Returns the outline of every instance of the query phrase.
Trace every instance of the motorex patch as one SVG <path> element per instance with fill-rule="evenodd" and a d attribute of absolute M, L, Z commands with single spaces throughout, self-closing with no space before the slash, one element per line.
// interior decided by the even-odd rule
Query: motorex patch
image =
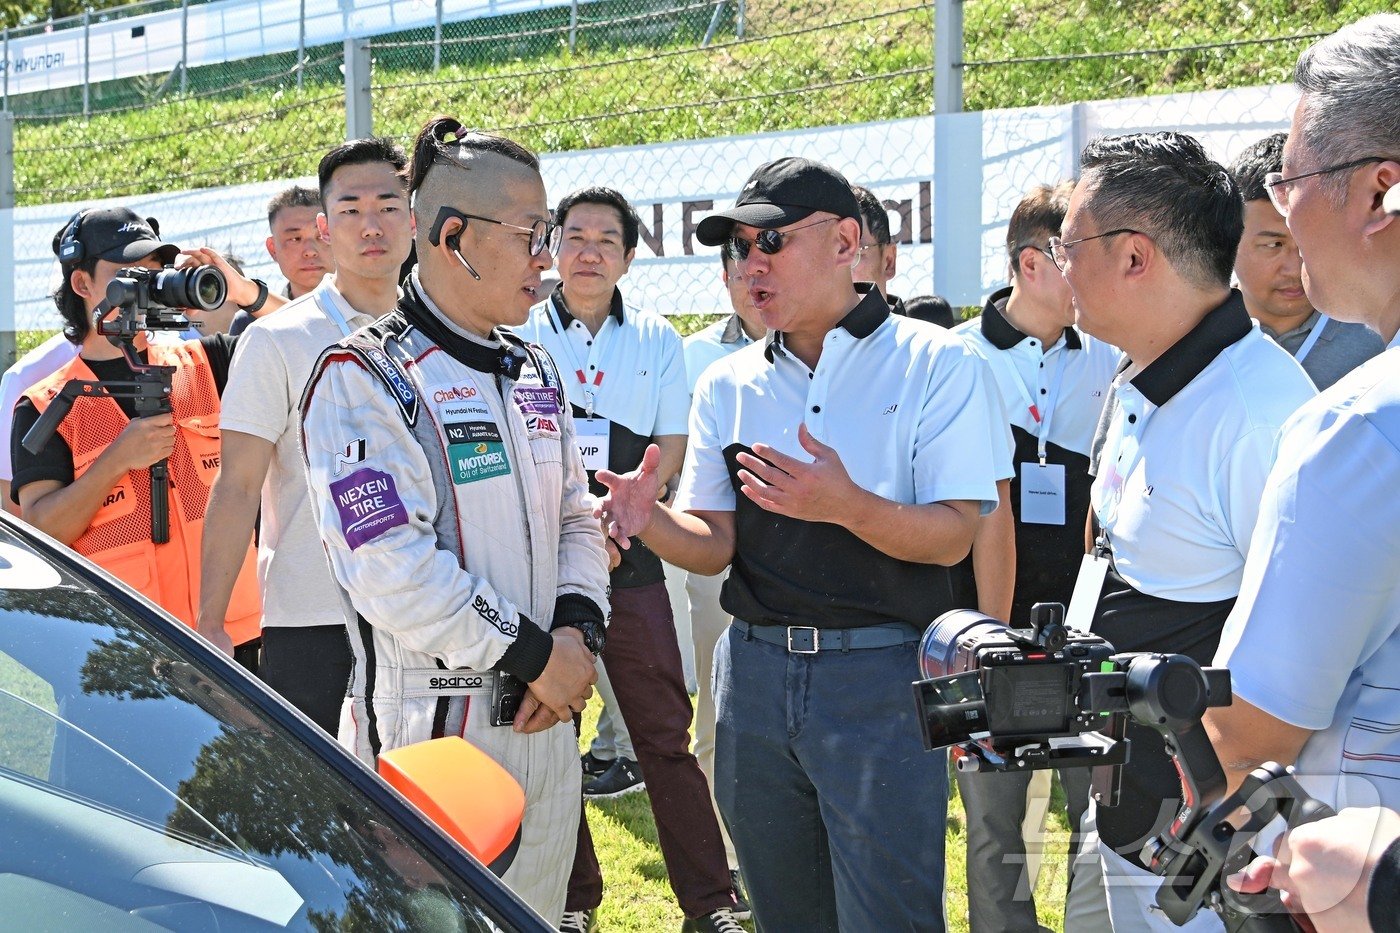
<path fill-rule="evenodd" d="M 497 425 L 489 422 L 444 423 L 444 431 L 448 440 L 448 455 L 454 483 L 460 485 L 510 473 L 510 464 Z"/>
<path fill-rule="evenodd" d="M 394 478 L 385 472 L 367 468 L 356 471 L 344 479 L 331 483 L 329 488 L 338 513 L 343 534 L 350 549 L 354 550 L 397 527 L 408 524 L 408 514 L 396 488 Z"/>

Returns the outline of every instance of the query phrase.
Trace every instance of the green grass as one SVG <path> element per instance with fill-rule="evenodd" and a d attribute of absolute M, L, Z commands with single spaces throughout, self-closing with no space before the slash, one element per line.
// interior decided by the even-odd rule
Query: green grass
<path fill-rule="evenodd" d="M 583 28 L 572 52 L 555 10 L 448 27 L 448 35 L 508 33 L 489 42 L 444 45 L 442 69 L 432 73 L 429 46 L 393 47 L 385 39 L 422 40 L 420 33 L 376 40 L 373 103 L 375 131 L 407 137 L 433 112 L 453 113 L 469 125 L 503 130 L 542 153 L 918 116 L 932 111 L 932 4 L 914 0 L 845 0 L 841 3 L 751 0 L 742 42 L 727 18 L 709 49 L 698 47 L 703 21 L 694 12 L 629 27 L 625 33 Z M 299 90 L 283 56 L 193 70 L 185 98 L 156 76 L 107 90 L 120 109 L 90 117 L 23 119 L 24 114 L 57 108 L 54 96 L 16 99 L 16 187 L 21 205 L 270 180 L 313 173 L 319 155 L 344 136 L 343 88 L 335 49 L 317 48 Z M 1258 41 L 1327 31 L 1393 5 L 1390 0 L 976 0 L 965 6 L 965 98 L 969 110 L 1284 82 L 1306 41 Z M 658 0 L 611 0 L 583 5 L 584 20 L 662 6 Z M 1167 49 L 1161 54 L 990 64 L 1012 59 Z M 1233 48 L 1192 50 L 1189 45 L 1245 41 Z"/>
<path fill-rule="evenodd" d="M 605 933 L 649 933 L 653 931 L 678 930 L 684 918 L 668 885 L 647 795 L 641 792 L 612 800 L 586 802 L 591 832 L 604 877 L 604 899 L 598 914 L 599 929 Z M 1044 844 L 1045 857 L 1036 886 L 1036 901 L 1040 924 L 1055 930 L 1062 927 L 1066 878 L 1068 829 L 1064 814 L 1063 798 L 1056 784 Z M 955 792 L 948 811 L 946 878 L 946 906 L 950 932 L 959 933 L 968 929 L 966 914 L 966 839 L 964 810 Z M 581 750 L 585 750 L 595 733 L 599 706 L 596 698 L 585 712 Z M 872 826 L 872 832 L 886 831 Z"/>

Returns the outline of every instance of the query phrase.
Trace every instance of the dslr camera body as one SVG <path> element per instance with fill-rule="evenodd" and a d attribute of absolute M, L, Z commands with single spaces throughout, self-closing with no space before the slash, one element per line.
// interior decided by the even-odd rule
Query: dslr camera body
<path fill-rule="evenodd" d="M 215 266 L 206 265 L 184 269 L 168 266 L 159 270 L 137 267 L 120 269 L 108 284 L 105 303 L 95 310 L 97 329 L 115 344 L 132 341 L 141 330 L 184 330 L 191 325 L 182 312 L 184 308 L 213 312 L 227 300 L 227 280 Z M 107 315 L 114 309 L 119 312 L 109 319 Z"/>
<path fill-rule="evenodd" d="M 1289 769 L 1270 762 L 1253 771 L 1233 794 L 1226 794 L 1227 779 L 1200 720 L 1207 708 L 1231 703 L 1229 671 L 1222 668 L 1202 668 L 1183 654 L 1119 653 L 1101 637 L 1065 629 L 1062 605 L 1036 604 L 1029 629 L 1013 629 L 981 613 L 959 609 L 940 616 L 926 631 L 919 653 L 923 679 L 913 684 L 926 749 L 947 747 L 961 772 L 1008 771 L 1070 766 L 1093 767 L 1092 794 L 1100 806 L 1116 806 L 1121 768 L 1131 749 L 1125 734 L 1129 719 L 1159 733 L 1180 774 L 1183 804 L 1176 817 L 1143 847 L 1143 862 L 1164 879 L 1156 902 L 1170 921 L 1183 926 L 1204 906 L 1219 913 L 1228 932 L 1261 933 L 1299 929 L 1275 894 L 1241 895 L 1222 885 L 1222 877 L 1243 867 L 1254 855 L 1247 842 L 1277 816 L 1291 826 L 1333 815 L 1329 807 L 1308 796 Z M 1231 818 L 1244 811 L 1249 817 L 1240 826 Z"/>
<path fill-rule="evenodd" d="M 1064 606 L 1044 603 L 1034 605 L 1030 628 L 1016 630 L 972 610 L 958 610 L 944 614 L 929 627 L 920 645 L 920 665 L 927 679 L 916 683 L 925 748 L 972 743 L 977 747 L 970 755 L 954 755 L 962 770 L 1018 770 L 1051 766 L 1081 743 L 1054 741 L 1091 734 L 1105 726 L 1102 716 L 1079 701 L 1087 676 L 1110 669 L 1114 648 L 1101 637 L 1064 628 Z"/>

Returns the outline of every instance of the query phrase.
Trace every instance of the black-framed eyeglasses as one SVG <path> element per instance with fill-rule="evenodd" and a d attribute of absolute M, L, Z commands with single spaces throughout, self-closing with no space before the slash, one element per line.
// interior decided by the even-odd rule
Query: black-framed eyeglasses
<path fill-rule="evenodd" d="M 535 221 L 530 227 L 518 225 L 479 215 L 461 214 L 464 219 L 473 219 L 528 233 L 530 234 L 529 251 L 530 256 L 537 256 L 547 248 L 552 253 L 557 252 L 561 238 L 562 229 L 551 221 L 543 219 Z"/>
<path fill-rule="evenodd" d="M 476 220 L 516 230 L 530 234 L 529 249 L 529 256 L 537 256 L 547 248 L 553 253 L 557 252 L 563 229 L 551 221 L 544 219 L 538 220 L 528 227 L 498 220 L 494 218 L 462 212 L 449 206 L 442 206 L 429 235 L 429 241 L 436 245 L 440 236 L 442 227 L 446 220 L 452 218 L 461 219 L 465 225 L 468 220 Z"/>
<path fill-rule="evenodd" d="M 1382 156 L 1370 156 L 1285 178 L 1281 172 L 1270 172 L 1265 175 L 1264 183 L 1274 207 L 1283 217 L 1287 217 L 1289 212 L 1289 200 L 1291 192 L 1297 182 L 1307 178 L 1357 168 L 1361 166 L 1390 160 Z"/>
<path fill-rule="evenodd" d="M 1097 235 L 1066 241 L 1058 237 L 1051 237 L 1048 242 L 1048 249 L 1050 257 L 1058 269 L 1063 272 L 1067 259 L 1067 248 L 1093 240 L 1124 234 L 1138 234 L 1142 232 L 1129 228 L 1118 228 Z"/>
<path fill-rule="evenodd" d="M 755 246 L 762 252 L 768 255 L 776 254 L 781 250 L 787 238 L 795 232 L 841 219 L 834 217 L 831 217 L 785 231 L 770 229 L 761 230 L 753 241 L 731 236 L 728 242 L 728 247 L 732 256 L 742 261 L 748 258 L 751 248 Z"/>

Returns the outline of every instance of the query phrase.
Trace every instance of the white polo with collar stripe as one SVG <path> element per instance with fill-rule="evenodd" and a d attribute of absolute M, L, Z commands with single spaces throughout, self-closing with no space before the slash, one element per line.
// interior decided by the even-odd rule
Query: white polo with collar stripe
<path fill-rule="evenodd" d="M 660 314 L 626 304 L 616 289 L 611 310 L 596 335 L 570 314 L 561 298 L 562 290 L 556 290 L 549 299 L 532 307 L 528 323 L 514 329 L 523 339 L 543 345 L 559 365 L 570 402 L 620 425 L 641 437 L 686 434 L 689 397 L 682 341 L 673 326 Z"/>
<path fill-rule="evenodd" d="M 1139 593 L 1179 602 L 1200 603 L 1230 599 L 1238 594 L 1244 563 L 1279 431 L 1290 415 L 1317 393 L 1300 365 L 1250 320 L 1237 291 L 1189 334 L 1140 372 L 1125 368 L 1114 381 L 1114 402 L 1092 492 L 1092 507 L 1111 544 L 1116 572 Z"/>
<path fill-rule="evenodd" d="M 1122 356 L 1121 350 L 1069 326 L 1051 346 L 1043 348 L 1041 340 L 1018 331 L 1004 316 L 999 305 L 1010 293 L 1009 287 L 992 294 L 981 316 L 953 328 L 979 356 L 988 361 L 1010 425 L 1038 437 L 1042 422 L 1035 415 L 1045 416 L 1051 393 L 1058 389 L 1045 438 L 1051 444 L 1087 456 L 1098 420 Z"/>
<path fill-rule="evenodd" d="M 985 364 L 950 332 L 891 314 L 877 291 L 869 290 L 854 310 L 827 334 L 815 371 L 784 349 L 780 334 L 745 348 L 710 366 L 696 386 L 687 459 L 676 507 L 688 511 L 735 511 L 737 552 L 721 601 L 727 611 L 753 624 L 849 627 L 902 622 L 921 629 L 952 604 L 947 569 L 891 559 L 835 524 L 800 521 L 769 513 L 738 493 L 736 454 L 761 442 L 795 458 L 811 460 L 798 441 L 798 425 L 804 422 L 815 438 L 836 450 L 852 480 L 861 487 L 896 503 L 922 504 L 955 500 L 979 501 L 984 512 L 996 507 L 998 463 L 1008 458 L 991 401 Z"/>
<path fill-rule="evenodd" d="M 715 362 L 752 343 L 753 339 L 744 331 L 741 319 L 737 313 L 733 313 L 728 317 L 716 322 L 685 338 L 683 342 L 685 362 L 689 386 L 692 395 L 702 374 Z"/>

